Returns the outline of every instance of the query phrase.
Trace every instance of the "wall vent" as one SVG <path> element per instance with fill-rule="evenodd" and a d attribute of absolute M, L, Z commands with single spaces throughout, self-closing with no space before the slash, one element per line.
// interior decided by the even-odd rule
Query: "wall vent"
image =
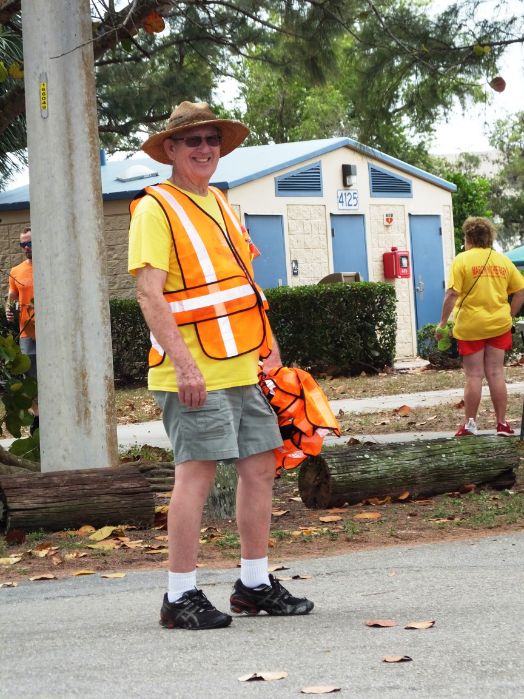
<path fill-rule="evenodd" d="M 408 198 L 412 197 L 412 181 L 374 165 L 369 165 L 370 188 L 371 196 L 376 197 Z"/>
<path fill-rule="evenodd" d="M 310 196 L 314 197 L 323 195 L 321 165 L 320 161 L 286 174 L 275 178 L 275 190 L 276 196 Z"/>

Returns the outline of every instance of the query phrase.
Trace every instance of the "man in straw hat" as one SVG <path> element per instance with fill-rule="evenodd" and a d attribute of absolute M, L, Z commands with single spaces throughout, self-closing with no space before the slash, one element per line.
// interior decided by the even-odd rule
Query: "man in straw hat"
<path fill-rule="evenodd" d="M 176 468 L 175 483 L 168 514 L 169 556 L 168 589 L 161 608 L 160 623 L 167 628 L 207 629 L 228 626 L 233 618 L 217 610 L 196 585 L 196 564 L 203 507 L 214 481 L 217 460 L 235 460 L 238 476 L 236 513 L 241 543 L 241 574 L 234 587 L 230 602 L 232 612 L 256 616 L 261 610 L 272 615 L 308 614 L 314 603 L 294 597 L 268 572 L 267 554 L 275 463 L 273 450 L 282 444 L 276 418 L 257 383 L 258 363 L 262 357 L 265 370 L 282 365 L 266 315 L 267 301 L 253 278 L 252 258 L 253 246 L 222 192 L 208 185 L 220 159 L 242 143 L 250 131 L 239 121 L 217 118 L 206 103 L 185 102 L 175 107 L 164 130 L 150 137 L 141 147 L 152 159 L 172 165 L 172 174 L 166 182 L 144 189 L 132 203 L 129 251 L 129 272 L 136 276 L 138 300 L 151 333 L 148 383 L 163 411 L 163 421 L 173 447 Z"/>

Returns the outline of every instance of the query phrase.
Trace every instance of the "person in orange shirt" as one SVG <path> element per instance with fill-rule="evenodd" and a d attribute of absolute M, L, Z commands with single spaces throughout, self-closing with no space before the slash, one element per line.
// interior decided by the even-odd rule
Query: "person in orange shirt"
<path fill-rule="evenodd" d="M 9 288 L 5 311 L 7 320 L 11 323 L 14 319 L 13 306 L 17 301 L 19 306 L 20 347 L 23 353 L 30 357 L 31 365 L 26 374 L 37 379 L 37 364 L 35 331 L 33 275 L 32 258 L 32 240 L 30 227 L 25 227 L 20 236 L 20 246 L 24 251 L 26 258 L 23 262 L 12 268 L 9 274 Z M 32 407 L 34 418 L 30 430 L 32 435 L 39 425 L 38 404 L 35 399 Z"/>

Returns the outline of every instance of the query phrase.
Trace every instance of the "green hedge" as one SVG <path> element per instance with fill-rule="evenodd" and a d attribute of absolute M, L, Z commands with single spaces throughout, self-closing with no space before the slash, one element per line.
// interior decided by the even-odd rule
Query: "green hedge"
<path fill-rule="evenodd" d="M 316 374 L 323 372 L 344 375 L 353 375 L 363 372 L 375 372 L 393 363 L 396 338 L 396 299 L 394 287 L 386 283 L 359 282 L 348 284 L 328 284 L 270 289 L 266 292 L 270 306 L 269 317 L 274 332 L 278 340 L 284 365 L 296 364 Z"/>
<path fill-rule="evenodd" d="M 122 385 L 146 381 L 147 375 L 147 359 L 150 346 L 148 329 L 137 301 L 133 299 L 110 299 L 111 330 L 113 353 L 113 366 L 115 383 Z"/>
<path fill-rule="evenodd" d="M 393 363 L 396 334 L 395 291 L 388 283 L 362 283 L 303 286 L 294 288 L 286 287 L 266 291 L 270 306 L 269 317 L 280 347 L 284 364 L 294 364 L 316 373 L 325 372 L 352 375 L 363 371 L 375 372 Z M 114 376 L 118 385 L 144 383 L 147 376 L 147 357 L 149 349 L 149 333 L 138 304 L 135 299 L 111 299 L 110 305 Z M 0 332 L 7 329 L 16 334 L 16 324 L 6 324 L 4 311 L 0 307 Z"/>

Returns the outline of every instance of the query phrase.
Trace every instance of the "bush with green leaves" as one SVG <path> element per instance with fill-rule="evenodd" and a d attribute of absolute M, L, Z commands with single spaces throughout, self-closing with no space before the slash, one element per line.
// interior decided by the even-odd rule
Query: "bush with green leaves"
<path fill-rule="evenodd" d="M 0 393 L 5 412 L 0 423 L 0 434 L 4 426 L 16 438 L 9 450 L 14 454 L 32 460 L 39 460 L 39 429 L 35 430 L 34 434 L 28 437 L 22 437 L 21 427 L 32 425 L 33 417 L 30 409 L 37 394 L 37 383 L 35 379 L 25 375 L 31 364 L 29 357 L 23 354 L 14 336 L 4 331 L 0 336 Z"/>
<path fill-rule="evenodd" d="M 394 287 L 387 283 L 358 282 L 349 284 L 339 283 L 277 288 L 266 291 L 270 307 L 269 316 L 272 328 L 278 340 L 284 365 L 295 364 L 316 374 L 325 372 L 343 375 L 354 375 L 362 372 L 373 373 L 393 363 L 396 339 L 396 297 Z"/>
<path fill-rule="evenodd" d="M 142 383 L 146 380 L 148 367 L 148 354 L 150 346 L 149 332 L 140 308 L 136 300 L 132 299 L 111 299 L 110 304 L 111 327 L 114 377 L 116 385 L 127 385 L 135 383 Z"/>
<path fill-rule="evenodd" d="M 265 291 L 270 305 L 269 317 L 274 332 L 278 340 L 284 364 L 294 364 L 316 373 L 333 372 L 343 375 L 354 375 L 363 372 L 374 373 L 393 362 L 396 338 L 396 298 L 393 286 L 386 283 L 359 282 L 350 284 L 329 284 L 271 289 Z M 117 385 L 144 381 L 147 375 L 147 358 L 149 347 L 149 332 L 137 302 L 133 300 L 110 300 L 114 374 Z"/>
<path fill-rule="evenodd" d="M 418 349 L 418 355 L 427 360 L 434 366 L 441 368 L 455 368 L 461 366 L 461 362 L 460 358 L 451 358 L 448 352 L 442 352 L 438 350 L 435 332 L 437 324 L 427 324 L 417 331 Z M 513 349 L 505 354 L 505 361 L 510 362 L 524 356 L 524 344 L 521 333 L 517 331 L 513 336 Z M 524 318 L 518 318 L 514 320 L 523 320 Z"/>

